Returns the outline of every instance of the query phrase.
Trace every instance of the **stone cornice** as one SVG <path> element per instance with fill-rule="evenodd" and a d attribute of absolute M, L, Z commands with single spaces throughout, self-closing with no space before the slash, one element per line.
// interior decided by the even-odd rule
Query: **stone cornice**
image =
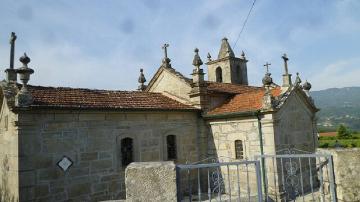
<path fill-rule="evenodd" d="M 204 64 L 209 65 L 214 64 L 218 62 L 229 60 L 241 61 L 248 62 L 248 60 L 235 57 L 229 56 L 222 58 L 210 61 L 209 61 L 206 63 Z"/>

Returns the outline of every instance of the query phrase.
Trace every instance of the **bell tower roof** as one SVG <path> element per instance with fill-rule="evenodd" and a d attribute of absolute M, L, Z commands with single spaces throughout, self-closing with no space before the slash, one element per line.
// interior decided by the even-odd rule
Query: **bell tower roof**
<path fill-rule="evenodd" d="M 222 40 L 221 47 L 219 51 L 218 58 L 219 59 L 224 58 L 228 56 L 235 57 L 235 55 L 228 42 L 228 40 L 225 36 Z"/>

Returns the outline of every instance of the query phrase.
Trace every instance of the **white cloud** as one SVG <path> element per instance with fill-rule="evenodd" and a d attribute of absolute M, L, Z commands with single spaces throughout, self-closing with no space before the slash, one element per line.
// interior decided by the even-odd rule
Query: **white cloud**
<path fill-rule="evenodd" d="M 349 58 L 349 59 L 338 61 L 328 65 L 323 69 L 309 78 L 312 83 L 314 88 L 313 90 L 318 90 L 325 89 L 331 87 L 339 87 L 337 88 L 343 87 L 360 86 L 360 82 L 359 78 L 360 72 L 360 58 Z"/>

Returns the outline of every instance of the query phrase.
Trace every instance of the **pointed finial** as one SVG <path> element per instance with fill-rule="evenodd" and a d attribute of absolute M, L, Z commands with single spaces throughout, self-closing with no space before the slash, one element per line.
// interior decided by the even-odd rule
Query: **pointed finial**
<path fill-rule="evenodd" d="M 262 84 L 263 82 L 264 86 L 270 86 L 273 82 L 271 75 L 271 73 L 266 73 L 263 79 L 262 80 Z"/>
<path fill-rule="evenodd" d="M 33 101 L 31 93 L 27 89 L 27 85 L 30 79 L 30 75 L 34 73 L 34 70 L 28 67 L 28 63 L 31 61 L 29 57 L 28 57 L 25 52 L 24 55 L 19 58 L 20 62 L 23 63 L 23 66 L 17 69 L 16 70 L 16 74 L 17 72 L 20 76 L 20 80 L 22 81 L 22 87 L 16 96 L 16 98 L 15 102 L 16 106 L 26 107 L 26 106 L 30 105 Z"/>
<path fill-rule="evenodd" d="M 240 59 L 241 58 L 242 59 L 246 59 L 244 51 L 242 50 Z"/>
<path fill-rule="evenodd" d="M 231 57 L 235 57 L 235 55 L 232 49 L 231 48 L 230 43 L 229 45 L 228 40 L 225 36 L 222 40 L 221 45 L 218 56 L 218 59 L 224 58 L 229 56 Z"/>
<path fill-rule="evenodd" d="M 303 88 L 305 91 L 309 91 L 311 89 L 312 85 L 306 80 L 307 81 L 303 84 Z"/>
<path fill-rule="evenodd" d="M 282 58 L 284 61 L 285 75 L 288 75 L 288 66 L 287 62 L 289 59 L 285 53 L 284 53 L 282 57 Z"/>
<path fill-rule="evenodd" d="M 164 66 L 170 68 L 171 66 L 170 62 L 172 61 L 168 58 L 167 51 L 168 46 L 169 48 L 169 44 L 165 43 L 162 47 L 162 48 L 164 51 L 164 57 L 162 61 L 162 62 Z"/>
<path fill-rule="evenodd" d="M 296 86 L 300 86 L 301 82 L 302 82 L 300 78 L 298 71 L 296 74 L 297 75 L 295 80 L 295 84 Z"/>
<path fill-rule="evenodd" d="M 24 55 L 19 58 L 19 61 L 24 65 L 22 66 L 27 67 L 28 63 L 30 63 L 31 60 L 26 54 L 25 52 Z"/>
<path fill-rule="evenodd" d="M 200 67 L 203 63 L 198 53 L 199 53 L 199 49 L 197 48 L 196 47 L 194 51 L 195 53 L 195 57 L 194 55 L 193 63 L 192 63 L 196 68 L 197 70 L 201 68 Z"/>
<path fill-rule="evenodd" d="M 207 58 L 209 62 L 212 61 L 210 53 L 208 51 Z"/>
<path fill-rule="evenodd" d="M 143 73 L 143 69 L 141 67 L 140 69 L 140 75 L 138 79 L 138 81 L 140 84 L 138 88 L 138 90 L 143 91 L 146 89 L 146 85 L 143 84 L 146 82 L 146 79 Z"/>

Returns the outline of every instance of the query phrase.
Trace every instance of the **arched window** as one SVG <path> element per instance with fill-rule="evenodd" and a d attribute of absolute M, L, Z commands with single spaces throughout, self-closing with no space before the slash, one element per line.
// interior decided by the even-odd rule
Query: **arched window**
<path fill-rule="evenodd" d="M 222 71 L 221 67 L 217 67 L 216 70 L 216 82 L 222 82 L 223 78 L 222 80 Z"/>
<path fill-rule="evenodd" d="M 235 140 L 235 153 L 236 159 L 244 159 L 243 147 L 243 143 L 242 140 Z"/>
<path fill-rule="evenodd" d="M 174 135 L 169 135 L 166 137 L 167 149 L 167 160 L 175 160 L 177 159 L 176 136 Z"/>
<path fill-rule="evenodd" d="M 131 163 L 132 161 L 133 163 L 133 139 L 131 138 L 125 138 L 121 140 L 121 158 L 122 166 L 125 167 Z"/>

